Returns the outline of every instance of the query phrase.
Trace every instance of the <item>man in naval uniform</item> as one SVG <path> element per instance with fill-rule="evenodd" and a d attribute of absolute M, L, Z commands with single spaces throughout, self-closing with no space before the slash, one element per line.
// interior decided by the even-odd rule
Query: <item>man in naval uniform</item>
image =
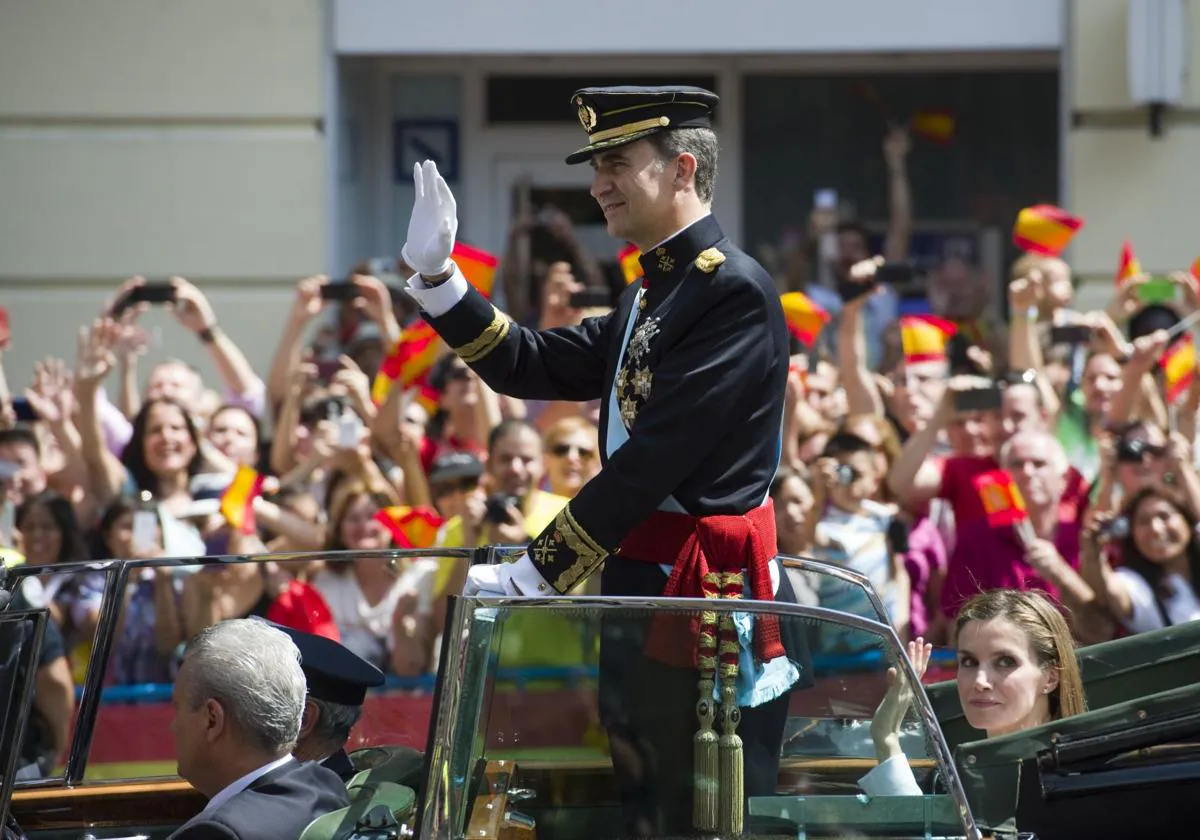
<path fill-rule="evenodd" d="M 402 258 L 418 272 L 407 285 L 434 329 L 494 390 L 522 399 L 585 401 L 600 398 L 604 466 L 514 563 L 471 568 L 464 594 L 551 596 L 568 592 L 602 565 L 601 588 L 604 595 L 795 599 L 777 561 L 774 521 L 768 490 L 779 463 L 789 342 L 778 292 L 766 271 L 729 241 L 710 212 L 719 147 L 710 120 L 718 96 L 698 88 L 615 87 L 580 89 L 571 99 L 589 143 L 566 158 L 569 164 L 590 162 L 595 172 L 591 192 L 604 213 L 609 234 L 639 246 L 644 279 L 626 289 L 612 313 L 569 327 L 538 331 L 520 327 L 469 285 L 450 257 L 457 229 L 455 199 L 431 161 L 415 166 L 416 198 Z M 789 690 L 799 678 L 800 643 L 775 620 L 757 620 L 734 641 L 734 626 L 698 627 L 699 617 L 672 636 L 659 621 L 605 621 L 601 630 L 600 705 L 630 835 L 741 831 L 745 796 L 774 794 Z M 716 814 L 717 735 L 721 738 L 721 789 L 733 804 Z M 739 655 L 756 663 L 735 680 Z"/>

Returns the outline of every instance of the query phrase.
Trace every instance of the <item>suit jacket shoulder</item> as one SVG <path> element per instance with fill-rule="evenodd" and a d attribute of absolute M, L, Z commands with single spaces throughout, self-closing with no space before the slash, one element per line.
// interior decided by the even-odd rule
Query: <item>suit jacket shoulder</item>
<path fill-rule="evenodd" d="M 344 784 L 335 773 L 315 763 L 302 763 L 294 761 L 265 775 L 231 798 L 216 810 L 186 824 L 171 836 L 170 840 L 288 840 L 299 837 L 308 824 L 318 817 L 349 804 Z"/>

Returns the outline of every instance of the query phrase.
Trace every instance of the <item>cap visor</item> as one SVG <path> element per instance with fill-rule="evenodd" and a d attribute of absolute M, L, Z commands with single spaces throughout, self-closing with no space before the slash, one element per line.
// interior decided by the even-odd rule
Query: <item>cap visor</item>
<path fill-rule="evenodd" d="M 569 166 L 587 161 L 597 152 L 615 148 L 636 141 L 664 129 L 656 127 L 625 136 L 610 139 L 591 144 L 567 156 L 565 161 Z"/>

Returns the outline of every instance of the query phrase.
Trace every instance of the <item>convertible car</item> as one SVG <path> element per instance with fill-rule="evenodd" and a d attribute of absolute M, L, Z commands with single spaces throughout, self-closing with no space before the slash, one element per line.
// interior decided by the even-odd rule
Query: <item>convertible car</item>
<path fill-rule="evenodd" d="M 597 704 L 599 637 L 615 622 L 646 622 L 672 628 L 705 610 L 736 617 L 775 615 L 785 631 L 808 641 L 799 682 L 792 688 L 775 795 L 748 799 L 743 837 L 947 838 L 1010 837 L 1029 819 L 1043 838 L 1083 836 L 1053 817 L 1056 801 L 1080 804 L 1123 779 L 1134 793 L 1162 784 L 1187 793 L 1196 774 L 1187 746 L 1198 637 L 1174 630 L 1169 676 L 1147 684 L 1151 699 L 1128 706 L 1141 679 L 1134 675 L 1119 692 L 1106 682 L 1111 704 L 1094 712 L 1096 724 L 1073 721 L 1068 745 L 1055 732 L 982 743 L 962 722 L 952 682 L 918 690 L 902 731 L 902 746 L 922 788 L 920 795 L 868 797 L 858 782 L 876 764 L 868 726 L 885 692 L 888 667 L 916 686 L 898 639 L 865 579 L 840 568 L 800 558 L 780 558 L 784 571 L 808 590 L 865 603 L 873 619 L 814 606 L 722 601 L 572 597 L 545 599 L 450 598 L 435 679 L 394 679 L 369 697 L 348 748 L 359 774 L 350 782 L 351 806 L 310 824 L 302 840 L 378 840 L 404 837 L 527 840 L 625 837 L 610 751 Z M 225 574 L 249 562 L 299 570 L 316 557 L 288 555 L 107 562 L 9 570 L 4 590 L 62 591 L 69 581 L 101 593 L 94 633 L 87 639 L 65 639 L 79 683 L 64 749 L 29 763 L 31 733 L 54 728 L 37 700 L 49 613 L 43 609 L 6 609 L 0 616 L 0 818 L 11 836 L 40 840 L 161 840 L 203 807 L 204 799 L 175 774 L 169 684 L 179 653 L 159 638 L 160 682 L 131 682 L 122 665 L 157 628 L 143 582 L 164 577 L 178 589 L 190 574 Z M 402 575 L 407 565 L 441 557 L 460 563 L 501 562 L 506 550 L 493 547 L 476 551 L 399 551 L 321 555 L 351 575 L 355 564 L 383 565 Z M 1146 836 L 1092 829 L 1089 838 Z M 1124 648 L 1114 642 L 1101 657 L 1111 664 Z M 17 604 L 37 603 L 27 592 Z"/>

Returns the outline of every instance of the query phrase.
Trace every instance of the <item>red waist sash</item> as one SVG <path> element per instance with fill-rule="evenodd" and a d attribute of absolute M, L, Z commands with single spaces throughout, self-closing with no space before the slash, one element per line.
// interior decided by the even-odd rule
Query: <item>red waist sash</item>
<path fill-rule="evenodd" d="M 773 502 L 769 500 L 766 504 L 744 515 L 720 515 L 697 517 L 686 514 L 656 511 L 621 542 L 619 554 L 622 558 L 656 564 L 672 563 L 672 569 L 662 596 L 693 598 L 741 597 L 741 587 L 713 586 L 709 574 L 744 573 L 752 598 L 763 601 L 774 601 L 769 563 L 778 552 Z M 656 659 L 678 667 L 697 667 L 701 617 L 697 614 L 688 619 L 688 634 L 677 632 L 668 636 L 652 633 L 647 652 Z M 777 615 L 755 615 L 754 650 L 756 658 L 764 662 L 784 655 Z"/>

